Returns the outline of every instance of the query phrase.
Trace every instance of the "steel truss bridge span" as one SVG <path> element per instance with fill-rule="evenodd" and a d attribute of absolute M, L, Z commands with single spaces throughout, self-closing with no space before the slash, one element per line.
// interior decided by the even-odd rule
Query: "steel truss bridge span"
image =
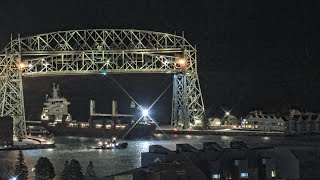
<path fill-rule="evenodd" d="M 171 125 L 175 127 L 181 125 L 186 128 L 195 123 L 196 119 L 201 119 L 204 112 L 203 100 L 197 72 L 197 64 L 196 49 L 182 36 L 165 33 L 139 30 L 123 29 L 92 29 L 88 30 L 82 30 L 62 31 L 26 37 L 11 38 L 11 40 L 0 54 L 0 116 L 12 116 L 14 120 L 14 131 L 16 136 L 20 139 L 26 137 L 26 130 L 22 76 L 35 76 L 79 74 L 83 75 L 100 73 L 104 74 L 109 73 L 174 73 L 173 84 L 172 114 Z"/>

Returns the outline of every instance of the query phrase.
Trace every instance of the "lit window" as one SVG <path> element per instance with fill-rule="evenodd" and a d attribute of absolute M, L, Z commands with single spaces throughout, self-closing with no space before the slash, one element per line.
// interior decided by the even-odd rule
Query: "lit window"
<path fill-rule="evenodd" d="M 212 179 L 220 179 L 220 174 L 213 174 L 212 177 Z"/>
<path fill-rule="evenodd" d="M 239 164 L 239 160 L 235 160 L 234 164 L 236 165 L 234 166 L 238 166 Z"/>
<path fill-rule="evenodd" d="M 248 173 L 240 173 L 240 178 L 248 178 Z"/>
<path fill-rule="evenodd" d="M 276 171 L 272 170 L 274 171 L 271 171 L 271 176 L 272 178 L 276 177 Z"/>

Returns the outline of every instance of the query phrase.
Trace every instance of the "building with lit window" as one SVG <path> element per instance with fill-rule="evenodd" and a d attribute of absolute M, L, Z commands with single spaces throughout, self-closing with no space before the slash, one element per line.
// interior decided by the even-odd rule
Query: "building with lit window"
<path fill-rule="evenodd" d="M 287 131 L 289 134 L 292 133 L 320 133 L 320 114 L 310 112 L 302 113 L 296 110 L 290 110 L 287 123 L 286 122 Z"/>
<path fill-rule="evenodd" d="M 172 151 L 159 145 L 154 145 L 149 147 L 149 152 L 142 153 L 141 158 L 141 163 L 143 167 L 148 167 L 158 163 L 165 163 L 182 162 L 191 163 L 200 169 L 207 177 L 206 179 L 216 180 L 221 179 L 231 179 L 235 180 L 240 179 L 299 179 L 299 161 L 290 150 L 283 148 L 248 148 L 245 143 L 237 141 L 230 143 L 230 148 L 223 148 L 214 142 L 208 142 L 203 144 L 204 148 L 202 149 L 198 149 L 188 144 L 176 144 L 176 151 Z"/>

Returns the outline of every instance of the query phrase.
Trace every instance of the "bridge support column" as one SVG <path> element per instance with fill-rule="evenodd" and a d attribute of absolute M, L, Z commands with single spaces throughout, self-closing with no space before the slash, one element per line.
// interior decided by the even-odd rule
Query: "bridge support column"
<path fill-rule="evenodd" d="M 189 118 L 187 110 L 187 85 L 186 78 L 185 74 L 180 73 L 182 74 L 174 74 L 173 83 L 173 87 L 172 106 L 172 118 L 171 125 L 172 127 L 183 126 L 183 128 L 188 128 L 189 126 Z"/>
<path fill-rule="evenodd" d="M 2 74 L 0 77 L 0 116 L 12 116 L 14 121 L 14 135 L 20 140 L 26 137 L 26 131 L 25 114 L 23 94 L 22 72 L 19 66 L 21 62 L 21 56 L 16 54 L 7 54 L 1 61 L 2 66 L 1 67 Z"/>
<path fill-rule="evenodd" d="M 172 109 L 172 113 L 171 126 L 174 127 L 181 126 L 185 129 L 190 127 L 190 125 L 202 126 L 204 110 L 202 95 L 198 77 L 196 73 L 191 74 L 189 73 L 182 73 L 180 74 L 175 74 L 173 81 L 173 90 Z"/>

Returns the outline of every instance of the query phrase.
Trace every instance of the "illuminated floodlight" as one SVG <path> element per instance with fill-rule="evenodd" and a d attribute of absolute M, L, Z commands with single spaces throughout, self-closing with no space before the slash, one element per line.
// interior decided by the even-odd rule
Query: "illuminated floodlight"
<path fill-rule="evenodd" d="M 18 63 L 18 68 L 20 69 L 24 69 L 28 67 L 28 64 L 25 62 L 22 62 Z"/>
<path fill-rule="evenodd" d="M 230 112 L 228 111 L 226 111 L 225 114 L 226 116 L 230 116 Z"/>
<path fill-rule="evenodd" d="M 147 109 L 143 109 L 142 111 L 142 115 L 145 117 L 149 115 L 149 110 Z"/>
<path fill-rule="evenodd" d="M 180 66 L 184 66 L 186 63 L 186 59 L 183 57 L 179 57 L 181 58 L 178 58 L 177 62 Z"/>

